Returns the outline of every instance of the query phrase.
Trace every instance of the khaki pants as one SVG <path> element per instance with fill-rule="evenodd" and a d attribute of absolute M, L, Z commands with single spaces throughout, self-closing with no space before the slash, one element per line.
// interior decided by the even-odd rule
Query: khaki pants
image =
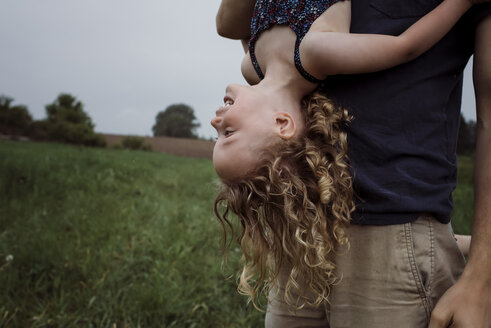
<path fill-rule="evenodd" d="M 367 226 L 351 225 L 347 231 L 350 242 L 350 250 L 336 254 L 337 276 L 342 278 L 340 283 L 331 287 L 330 302 L 318 308 L 304 308 L 293 313 L 281 298 L 283 291 L 282 285 L 286 283 L 287 273 L 280 273 L 277 287 L 270 292 L 266 317 L 266 328 L 315 327 L 325 327 L 340 328 L 344 327 L 381 328 L 385 327 L 408 328 L 427 327 L 432 309 L 438 300 L 447 289 L 456 282 L 462 271 L 465 264 L 464 258 L 455 241 L 450 224 L 442 224 L 428 215 L 422 215 L 415 222 L 398 225 L 382 226 Z"/>

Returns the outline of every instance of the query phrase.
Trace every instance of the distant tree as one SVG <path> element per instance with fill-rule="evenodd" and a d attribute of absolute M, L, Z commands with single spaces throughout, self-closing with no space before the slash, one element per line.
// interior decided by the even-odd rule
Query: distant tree
<path fill-rule="evenodd" d="M 457 147 L 457 152 L 459 155 L 466 154 L 472 154 L 475 150 L 476 143 L 475 139 L 476 135 L 476 122 L 471 120 L 466 121 L 464 117 L 461 112 L 460 116 L 460 120 L 458 140 Z"/>
<path fill-rule="evenodd" d="M 84 111 L 82 102 L 76 100 L 76 98 L 69 94 L 60 94 L 54 102 L 46 106 L 47 119 L 42 121 L 36 122 L 35 127 L 38 134 L 40 129 L 45 134 L 48 139 L 58 141 L 76 144 L 80 144 L 90 146 L 104 146 L 105 142 L 102 136 L 94 132 L 94 125 L 88 114 Z"/>
<path fill-rule="evenodd" d="M 28 111 L 27 107 L 23 105 L 18 105 L 12 106 L 13 98 L 8 97 L 0 94 L 0 133 L 12 135 L 23 135 L 27 133 L 29 127 L 33 121 L 32 117 Z"/>
<path fill-rule="evenodd" d="M 185 104 L 174 104 L 169 106 L 163 111 L 159 112 L 156 117 L 156 122 L 152 129 L 154 136 L 165 136 L 181 138 L 197 138 L 195 129 L 200 126 L 200 123 L 196 121 L 193 108 Z"/>

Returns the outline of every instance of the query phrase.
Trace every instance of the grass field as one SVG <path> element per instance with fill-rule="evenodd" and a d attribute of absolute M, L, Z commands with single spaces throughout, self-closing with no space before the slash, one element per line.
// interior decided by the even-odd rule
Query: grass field
<path fill-rule="evenodd" d="M 237 267 L 238 250 L 233 249 L 227 269 L 221 268 L 220 226 L 211 214 L 217 179 L 209 160 L 184 158 L 155 153 L 102 149 L 81 148 L 58 144 L 0 141 L 0 327 L 263 327 L 263 314 L 246 304 L 246 298 L 237 294 L 233 273 Z M 468 233 L 472 207 L 472 162 L 470 158 L 462 158 L 456 197 L 455 230 Z"/>
<path fill-rule="evenodd" d="M 232 255 L 229 269 L 221 269 L 220 228 L 212 214 L 216 178 L 210 160 L 181 158 L 157 153 L 85 148 L 54 144 L 0 142 L 0 287 L 0 326 L 27 327 L 84 327 L 256 327 L 261 325 L 262 315 L 246 304 L 246 299 L 236 293 L 235 279 L 225 279 L 236 267 Z M 13 255 L 13 261 L 5 261 L 8 255 Z"/>
<path fill-rule="evenodd" d="M 458 164 L 458 185 L 453 194 L 454 202 L 455 205 L 452 217 L 452 224 L 456 233 L 465 234 L 471 234 L 471 225 L 473 213 L 473 173 L 474 175 L 473 157 L 469 156 L 460 156 Z"/>

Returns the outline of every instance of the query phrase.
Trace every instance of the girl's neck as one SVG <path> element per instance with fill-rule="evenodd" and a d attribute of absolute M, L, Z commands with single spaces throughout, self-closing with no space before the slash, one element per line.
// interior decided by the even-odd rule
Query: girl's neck
<path fill-rule="evenodd" d="M 261 89 L 262 92 L 266 94 L 270 102 L 274 104 L 274 108 L 271 109 L 276 112 L 285 112 L 290 114 L 294 119 L 299 132 L 303 131 L 304 122 L 303 121 L 303 114 L 301 108 L 301 102 L 305 95 L 311 92 L 316 87 L 311 82 L 308 90 L 303 86 L 298 84 L 298 79 L 289 77 L 283 74 L 271 74 L 275 71 L 268 68 L 268 74 L 256 85 L 253 87 Z"/>
<path fill-rule="evenodd" d="M 271 90 L 271 92 L 275 92 L 283 98 L 293 102 L 300 103 L 303 98 L 317 88 L 317 84 L 312 83 L 303 78 L 294 66 L 280 61 L 277 62 L 268 65 L 264 78 L 258 84 L 263 88 Z"/>
<path fill-rule="evenodd" d="M 292 107 L 298 107 L 304 95 L 299 89 L 295 87 L 295 83 L 289 79 L 277 77 L 271 74 L 267 74 L 255 87 L 260 88 L 263 92 L 267 93 L 269 98 L 273 100 L 278 106 L 282 110 L 287 110 Z"/>
<path fill-rule="evenodd" d="M 280 59 L 281 60 L 272 61 L 268 63 L 264 78 L 259 84 L 267 85 L 270 89 L 275 89 L 289 98 L 292 97 L 298 102 L 300 102 L 302 98 L 312 92 L 318 85 L 308 81 L 299 73 L 292 60 L 285 61 Z"/>

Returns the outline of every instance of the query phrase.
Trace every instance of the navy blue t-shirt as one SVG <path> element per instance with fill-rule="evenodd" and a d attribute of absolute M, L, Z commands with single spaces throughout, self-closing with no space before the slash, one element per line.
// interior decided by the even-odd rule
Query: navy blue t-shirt
<path fill-rule="evenodd" d="M 456 186 L 457 168 L 456 145 L 457 141 L 462 89 L 463 70 L 473 52 L 475 29 L 479 21 L 491 12 L 491 6 L 487 4 L 473 7 L 439 43 L 412 62 L 381 72 L 368 74 L 330 77 L 324 84 L 326 94 L 348 110 L 354 117 L 348 132 L 349 155 L 353 174 L 357 208 L 353 218 L 353 223 L 382 225 L 405 223 L 415 220 L 421 213 L 431 213 L 441 222 L 448 223 L 453 207 L 452 192 Z M 422 16 L 438 5 L 439 0 L 352 0 L 352 15 L 351 32 L 399 35 Z"/>

